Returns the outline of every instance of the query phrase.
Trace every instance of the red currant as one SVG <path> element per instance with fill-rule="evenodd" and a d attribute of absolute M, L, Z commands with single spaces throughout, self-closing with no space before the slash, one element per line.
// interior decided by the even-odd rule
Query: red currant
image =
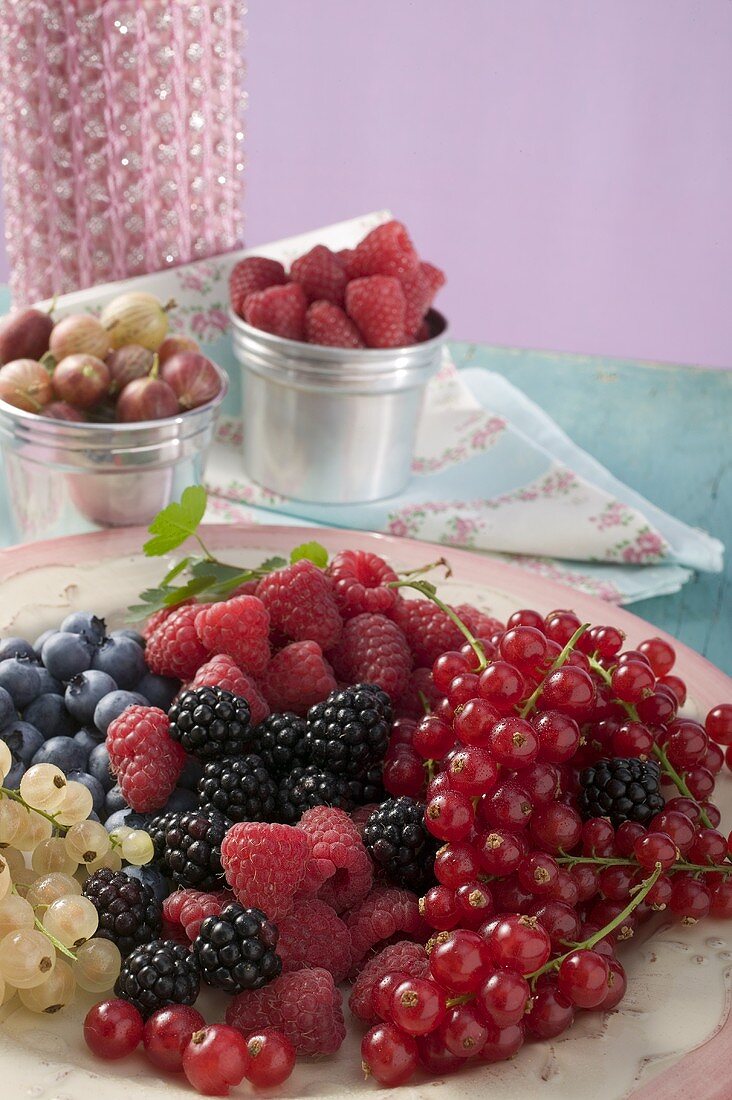
<path fill-rule="evenodd" d="M 506 631 L 500 641 L 499 650 L 502 658 L 506 661 L 517 666 L 533 668 L 540 664 L 545 658 L 547 647 L 547 643 L 544 633 L 535 627 L 520 625 Z"/>
<path fill-rule="evenodd" d="M 525 976 L 542 967 L 547 961 L 551 952 L 551 942 L 548 934 L 535 917 L 509 914 L 495 926 L 489 939 L 488 944 L 495 965 L 512 969 Z"/>
<path fill-rule="evenodd" d="M 482 798 L 478 806 L 477 815 L 478 819 L 487 824 L 506 828 L 510 830 L 523 828 L 529 821 L 532 811 L 532 803 L 524 788 L 514 781 L 508 780 L 497 787 L 494 791 Z"/>
<path fill-rule="evenodd" d="M 539 701 L 542 710 L 555 709 L 574 718 L 582 718 L 590 712 L 595 702 L 596 690 L 593 678 L 586 670 L 569 665 L 565 665 L 548 675 L 543 684 L 543 689 Z"/>
<path fill-rule="evenodd" d="M 623 966 L 614 958 L 609 958 L 608 963 L 608 987 L 603 1001 L 597 1006 L 598 1010 L 605 1012 L 613 1011 L 622 1000 L 625 994 L 627 986 L 627 979 Z"/>
<path fill-rule="evenodd" d="M 447 690 L 447 697 L 450 704 L 453 708 L 461 707 L 477 696 L 478 692 L 479 679 L 477 675 L 473 673 L 465 673 L 452 680 Z"/>
<path fill-rule="evenodd" d="M 669 906 L 670 910 L 685 923 L 694 923 L 708 915 L 711 907 L 711 894 L 709 888 L 702 882 L 685 872 L 675 874 L 672 883 L 672 890 Z"/>
<path fill-rule="evenodd" d="M 453 727 L 455 736 L 465 745 L 487 745 L 489 736 L 492 729 L 499 717 L 498 711 L 482 698 L 476 698 L 468 701 L 456 714 Z"/>
<path fill-rule="evenodd" d="M 440 1028 L 440 1035 L 448 1051 L 460 1058 L 469 1058 L 479 1053 L 484 1045 L 488 1038 L 488 1029 L 475 1004 L 468 1002 L 448 1010 L 447 1016 Z"/>
<path fill-rule="evenodd" d="M 423 759 L 441 760 L 453 746 L 455 738 L 452 726 L 442 719 L 433 714 L 425 717 L 420 721 L 414 733 L 413 740 L 413 748 Z"/>
<path fill-rule="evenodd" d="M 411 748 L 405 745 L 400 745 L 390 752 L 385 761 L 383 771 L 383 784 L 388 793 L 396 797 L 405 796 L 416 798 L 420 798 L 424 791 L 426 779 L 423 761 Z"/>
<path fill-rule="evenodd" d="M 722 834 L 713 829 L 703 828 L 696 833 L 688 854 L 689 861 L 700 865 L 717 865 L 725 862 L 727 855 L 727 842 Z"/>
<path fill-rule="evenodd" d="M 498 763 L 513 770 L 523 769 L 533 764 L 537 757 L 539 749 L 539 743 L 533 728 L 529 722 L 517 716 L 506 716 L 496 722 L 489 736 L 489 747 L 493 756 Z"/>
<path fill-rule="evenodd" d="M 504 661 L 493 661 L 482 674 L 479 681 L 479 695 L 493 706 L 500 714 L 507 714 L 522 700 L 525 690 L 524 680 L 518 669 Z"/>
<path fill-rule="evenodd" d="M 683 814 L 677 811 L 671 811 L 664 809 L 651 820 L 649 828 L 653 831 L 667 834 L 678 849 L 681 855 L 685 857 L 693 842 L 695 829 L 691 821 Z"/>
<path fill-rule="evenodd" d="M 158 1009 L 145 1021 L 142 1039 L 146 1055 L 155 1066 L 165 1071 L 174 1072 L 182 1070 L 182 1059 L 183 1051 L 193 1033 L 205 1027 L 205 1019 L 195 1008 L 183 1005 L 172 1005 Z"/>
<path fill-rule="evenodd" d="M 454 890 L 465 883 L 473 881 L 481 871 L 480 853 L 474 846 L 465 842 L 451 842 L 439 849 L 434 859 L 434 874 L 439 883 Z"/>
<path fill-rule="evenodd" d="M 547 638 L 557 643 L 560 647 L 564 647 L 570 640 L 581 624 L 580 620 L 573 612 L 564 610 L 556 610 L 549 613 L 545 618 L 544 627 Z"/>
<path fill-rule="evenodd" d="M 715 787 L 715 779 L 713 774 L 706 768 L 700 765 L 696 765 L 686 770 L 683 777 L 692 796 L 699 801 L 706 799 L 711 795 Z"/>
<path fill-rule="evenodd" d="M 443 988 L 459 994 L 476 991 L 492 967 L 491 952 L 485 939 L 477 933 L 466 929 L 459 929 L 447 934 L 445 939 L 435 945 L 430 955 L 430 969 L 433 977 Z"/>
<path fill-rule="evenodd" d="M 453 680 L 457 677 L 470 672 L 469 661 L 458 651 L 449 651 L 438 657 L 433 666 L 432 673 L 434 685 L 441 693 L 445 694 Z"/>
<path fill-rule="evenodd" d="M 408 978 L 408 974 L 396 971 L 385 974 L 374 986 L 372 996 L 372 1005 L 374 1013 L 381 1019 L 387 1022 L 391 1021 L 392 1003 L 392 998 L 395 988 Z"/>
<path fill-rule="evenodd" d="M 524 1029 L 522 1024 L 518 1023 L 499 1030 L 495 1025 L 488 1027 L 488 1037 L 478 1055 L 479 1060 L 491 1063 L 495 1063 L 512 1058 L 520 1049 L 524 1042 Z"/>
<path fill-rule="evenodd" d="M 249 1060 L 249 1053 L 244 1035 L 237 1029 L 224 1024 L 215 1024 L 195 1032 L 184 1049 L 182 1059 L 183 1070 L 189 1082 L 200 1092 L 206 1095 L 228 1095 L 229 1087 L 238 1085 L 243 1079 Z"/>
<path fill-rule="evenodd" d="M 458 791 L 449 790 L 430 799 L 425 806 L 425 823 L 428 830 L 439 839 L 449 841 L 461 840 L 469 835 L 473 827 L 475 817 L 473 805 L 469 797 Z"/>
<path fill-rule="evenodd" d="M 567 1000 L 578 1007 L 588 1009 L 598 1007 L 605 998 L 608 988 L 609 966 L 606 958 L 592 950 L 582 949 L 573 952 L 564 959 L 559 968 L 557 979 L 558 990 Z"/>
<path fill-rule="evenodd" d="M 461 910 L 458 906 L 454 890 L 444 885 L 438 885 L 429 889 L 420 902 L 420 912 L 427 923 L 433 928 L 440 931 L 452 929 L 459 923 Z"/>
<path fill-rule="evenodd" d="M 589 856 L 604 857 L 612 856 L 615 844 L 615 831 L 608 819 L 595 817 L 585 820 L 582 825 L 582 853 Z"/>
<path fill-rule="evenodd" d="M 449 1075 L 465 1065 L 464 1059 L 453 1055 L 445 1046 L 440 1032 L 436 1031 L 417 1039 L 418 1058 L 421 1064 L 428 1073 L 437 1076 Z"/>
<path fill-rule="evenodd" d="M 532 913 L 549 935 L 553 950 L 564 951 L 568 942 L 577 942 L 580 932 L 580 921 L 575 909 L 569 905 L 559 901 L 547 900 L 533 907 Z"/>
<path fill-rule="evenodd" d="M 578 724 L 570 717 L 557 711 L 547 710 L 533 719 L 533 726 L 539 743 L 538 760 L 556 763 L 562 763 L 571 759 L 577 751 L 580 741 L 580 730 Z"/>
<path fill-rule="evenodd" d="M 623 757 L 648 758 L 652 753 L 654 745 L 654 737 L 650 730 L 642 723 L 628 722 L 620 726 L 612 736 L 612 756 Z"/>
<path fill-rule="evenodd" d="M 637 839 L 634 845 L 634 854 L 640 866 L 652 872 L 658 862 L 664 871 L 670 869 L 680 856 L 674 841 L 666 834 L 659 832 L 650 832 Z M 618 898 L 613 900 L 622 900 Z"/>
<path fill-rule="evenodd" d="M 538 612 L 532 609 L 520 609 L 512 613 L 507 622 L 507 630 L 519 626 L 525 626 L 532 627 L 540 631 L 544 632 L 544 617 Z"/>
<path fill-rule="evenodd" d="M 540 896 L 550 894 L 558 878 L 559 868 L 553 857 L 547 853 L 534 851 L 525 856 L 518 866 L 517 873 L 518 883 L 527 891 Z"/>
<path fill-rule="evenodd" d="M 136 1049 L 143 1037 L 143 1020 L 138 1010 L 128 1002 L 120 999 L 100 1002 L 92 1007 L 87 1014 L 83 1026 L 84 1038 L 89 1049 L 98 1057 L 108 1060 L 117 1060 L 130 1054 Z"/>
<path fill-rule="evenodd" d="M 461 919 L 468 928 L 476 928 L 486 920 L 495 910 L 494 900 L 490 889 L 486 884 L 476 881 L 463 884 L 456 889 L 455 898 L 460 914 Z"/>
<path fill-rule="evenodd" d="M 579 843 L 582 833 L 582 820 L 575 809 L 558 801 L 535 807 L 529 826 L 529 830 L 536 844 L 550 853 L 569 852 Z"/>
<path fill-rule="evenodd" d="M 493 790 L 498 780 L 498 768 L 494 756 L 485 749 L 477 745 L 468 745 L 459 749 L 451 756 L 447 770 L 452 788 L 471 796 L 481 795 Z"/>
<path fill-rule="evenodd" d="M 246 1079 L 253 1085 L 261 1088 L 278 1086 L 289 1078 L 295 1065 L 296 1053 L 294 1046 L 284 1034 L 273 1028 L 265 1028 L 248 1036 L 246 1043 L 249 1057 L 245 1072 Z"/>
<path fill-rule="evenodd" d="M 708 735 L 712 740 L 723 746 L 732 746 L 732 704 L 720 704 L 709 711 L 705 720 L 705 728 Z"/>
<path fill-rule="evenodd" d="M 444 994 L 434 981 L 410 976 L 394 988 L 391 999 L 391 1020 L 402 1031 L 414 1036 L 426 1034 L 438 1027 L 445 1017 L 446 1011 Z"/>
<path fill-rule="evenodd" d="M 537 760 L 534 764 L 521 770 L 519 781 L 535 807 L 554 802 L 558 795 L 560 786 L 560 772 L 556 765 L 551 764 Z"/>
<path fill-rule="evenodd" d="M 681 707 L 686 703 L 687 693 L 686 685 L 682 679 L 675 675 L 671 674 L 663 676 L 658 678 L 658 684 L 662 685 L 671 690 L 676 697 L 679 707 Z"/>
<path fill-rule="evenodd" d="M 527 1015 L 525 1021 L 526 1028 L 529 1033 L 539 1039 L 550 1039 L 556 1037 L 569 1028 L 573 1021 L 575 1012 L 574 1008 L 571 1002 L 561 994 L 555 984 L 547 984 L 538 989 L 534 997 L 531 1009 Z"/>
<path fill-rule="evenodd" d="M 515 833 L 502 829 L 491 829 L 488 833 L 481 835 L 476 843 L 481 869 L 486 873 L 502 877 L 516 871 L 526 852 L 527 846 L 522 833 Z"/>
<path fill-rule="evenodd" d="M 378 1083 L 387 1087 L 395 1087 L 406 1083 L 413 1075 L 417 1066 L 418 1056 L 417 1045 L 411 1035 L 405 1034 L 391 1023 L 384 1023 L 371 1028 L 363 1038 L 361 1045 L 362 1068 L 367 1075 L 372 1075 Z"/>
<path fill-rule="evenodd" d="M 500 1029 L 520 1023 L 525 1013 L 531 993 L 527 980 L 515 971 L 499 969 L 484 979 L 476 995 L 476 1003 L 484 1017 Z"/>

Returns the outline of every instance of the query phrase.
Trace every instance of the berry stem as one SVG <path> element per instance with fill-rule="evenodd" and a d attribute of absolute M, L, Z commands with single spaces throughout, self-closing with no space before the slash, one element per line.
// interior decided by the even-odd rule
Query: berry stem
<path fill-rule="evenodd" d="M 430 582 L 422 580 L 404 580 L 389 583 L 388 587 L 397 589 L 407 587 L 412 588 L 430 600 L 443 611 L 458 628 L 474 650 L 479 662 L 476 672 L 482 672 L 486 668 L 488 663 L 483 648 L 468 627 L 452 609 L 438 597 L 435 586 Z"/>
<path fill-rule="evenodd" d="M 77 961 L 77 956 L 71 951 L 46 929 L 38 917 L 34 915 L 34 924 L 37 930 L 41 932 L 51 943 L 57 951 L 73 961 Z"/>
<path fill-rule="evenodd" d="M 639 866 L 636 860 L 619 857 L 564 856 L 563 856 L 554 856 L 558 864 L 566 865 L 570 870 L 575 866 L 581 864 L 595 865 L 603 867 L 612 866 Z M 665 873 L 680 871 L 695 873 L 718 873 L 727 874 L 732 873 L 732 864 L 713 864 L 703 865 L 693 864 L 682 860 L 671 865 Z"/>
<path fill-rule="evenodd" d="M 625 921 L 645 898 L 662 873 L 662 866 L 657 862 L 654 872 L 643 882 L 641 887 L 622 911 L 615 918 L 584 941 L 573 945 L 571 949 L 562 955 L 550 960 L 541 968 L 526 977 L 533 987 L 540 976 L 553 970 L 558 970 L 565 959 L 578 950 L 590 950 Z"/>
<path fill-rule="evenodd" d="M 576 646 L 577 642 L 589 628 L 590 624 L 586 622 L 578 628 L 555 659 L 538 685 L 519 711 L 520 717 L 525 718 L 534 708 L 543 690 L 545 682 L 549 675 L 562 666 Z"/>
<path fill-rule="evenodd" d="M 29 812 L 33 812 L 49 821 L 55 828 L 64 833 L 68 830 L 69 826 L 65 826 L 59 823 L 55 815 L 51 815 L 40 809 L 30 806 L 17 791 L 0 786 L 0 797 L 5 796 L 20 804 Z"/>
<path fill-rule="evenodd" d="M 406 580 L 413 580 L 437 568 L 444 568 L 445 572 L 445 579 L 452 577 L 452 569 L 447 559 L 443 557 L 426 565 L 410 570 L 401 571 L 398 575 Z"/>

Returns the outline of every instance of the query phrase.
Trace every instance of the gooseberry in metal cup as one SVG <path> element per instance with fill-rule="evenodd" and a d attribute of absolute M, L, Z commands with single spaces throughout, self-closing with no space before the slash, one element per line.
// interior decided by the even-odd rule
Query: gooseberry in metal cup
<path fill-rule="evenodd" d="M 90 408 L 99 403 L 108 392 L 110 378 L 108 369 L 103 360 L 87 353 L 67 355 L 55 367 L 52 378 L 53 389 L 57 399 L 80 409 Z"/>
<path fill-rule="evenodd" d="M 181 352 L 164 361 L 160 371 L 160 376 L 171 388 L 177 396 L 181 410 L 185 411 L 208 403 L 219 393 L 221 386 L 219 374 L 213 363 L 199 352 Z"/>
<path fill-rule="evenodd" d="M 13 406 L 26 412 L 39 413 L 53 399 L 53 388 L 49 374 L 39 362 L 29 359 L 18 359 L 4 365 L 0 370 L 0 399 Z"/>

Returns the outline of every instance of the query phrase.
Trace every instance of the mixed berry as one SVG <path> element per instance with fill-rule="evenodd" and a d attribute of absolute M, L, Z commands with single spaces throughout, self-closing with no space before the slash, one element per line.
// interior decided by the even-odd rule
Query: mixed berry
<path fill-rule="evenodd" d="M 229 286 L 232 310 L 250 325 L 283 338 L 312 344 L 349 348 L 389 348 L 415 344 L 434 335 L 426 318 L 436 294 L 446 281 L 442 270 L 421 260 L 403 224 L 392 220 L 373 228 L 356 247 L 335 252 L 320 244 L 293 261 L 288 275 L 280 262 L 255 256 L 240 260 L 231 271 Z M 384 610 L 389 603 L 388 597 L 380 596 L 381 603 L 372 605 L 366 610 Z"/>
<path fill-rule="evenodd" d="M 328 563 L 316 549 L 242 579 L 226 597 L 199 604 L 186 597 L 153 611 L 142 631 L 112 631 L 92 614 L 76 612 L 33 643 L 8 637 L 0 645 L 0 990 L 35 1012 L 58 1012 L 80 990 L 106 998 L 89 1010 L 83 1031 L 88 1047 L 102 1058 L 122 1058 L 141 1045 L 154 1067 L 183 1074 L 204 1094 L 222 1095 L 245 1079 L 257 1086 L 281 1085 L 294 1069 L 296 1055 L 331 1055 L 346 1035 L 342 985 L 348 981 L 350 1016 L 363 1029 L 362 1068 L 384 1087 L 406 1084 L 417 1071 L 442 1076 L 469 1062 L 494 1063 L 515 1056 L 524 1043 L 561 1036 L 580 1011 L 613 1011 L 626 991 L 622 954 L 638 926 L 663 911 L 687 926 L 707 916 L 732 917 L 732 861 L 713 796 L 716 774 L 732 760 L 732 703 L 713 707 L 703 723 L 682 715 L 687 687 L 673 672 L 675 651 L 659 637 L 624 652 L 624 636 L 613 627 L 584 625 L 571 611 L 518 610 L 504 624 L 478 608 L 445 605 L 430 582 L 398 574 L 374 554 L 345 550 Z M 207 1022 L 197 1007 L 201 989 L 210 988 L 219 1012 Z"/>

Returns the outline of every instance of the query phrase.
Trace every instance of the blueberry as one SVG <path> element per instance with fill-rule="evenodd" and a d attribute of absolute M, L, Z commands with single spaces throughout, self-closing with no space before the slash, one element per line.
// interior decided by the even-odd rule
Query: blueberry
<path fill-rule="evenodd" d="M 12 636 L 0 640 L 0 661 L 10 658 L 17 657 L 26 657 L 35 662 L 37 659 L 37 655 L 33 646 L 24 639 L 16 636 Z"/>
<path fill-rule="evenodd" d="M 117 685 L 113 678 L 106 673 L 95 669 L 91 669 L 72 678 L 65 690 L 65 701 L 68 711 L 76 718 L 79 723 L 88 724 L 93 722 L 94 714 L 97 704 L 107 695 L 117 690 Z"/>
<path fill-rule="evenodd" d="M 38 669 L 40 680 L 40 686 L 39 695 L 50 694 L 63 696 L 64 692 L 64 688 L 60 681 L 51 675 L 45 667 L 41 665 Z"/>
<path fill-rule="evenodd" d="M 4 687 L 11 697 L 17 709 L 23 710 L 39 693 L 40 679 L 38 667 L 26 658 L 8 658 L 0 662 L 0 686 Z"/>
<path fill-rule="evenodd" d="M 32 764 L 49 763 L 56 765 L 66 774 L 72 771 L 83 771 L 87 770 L 88 753 L 84 747 L 72 738 L 63 736 L 57 736 L 49 739 L 36 751 L 32 759 Z"/>
<path fill-rule="evenodd" d="M 78 770 L 67 773 L 67 779 L 78 782 L 88 788 L 92 795 L 93 799 L 93 810 L 98 814 L 102 814 L 105 801 L 105 791 L 98 779 L 87 772 Z"/>
<path fill-rule="evenodd" d="M 63 696 L 52 694 L 38 696 L 23 712 L 23 718 L 42 732 L 45 738 L 60 736 L 72 737 L 78 729 L 78 724 L 68 712 Z"/>
<path fill-rule="evenodd" d="M 128 804 L 122 793 L 118 784 L 115 784 L 111 789 L 106 792 L 104 806 L 104 815 L 107 817 L 120 810 L 128 808 Z"/>
<path fill-rule="evenodd" d="M 9 724 L 13 722 L 17 719 L 17 709 L 11 696 L 5 688 L 0 687 L 0 730 L 5 728 Z"/>
<path fill-rule="evenodd" d="M 42 733 L 27 722 L 18 720 L 4 727 L 0 733 L 0 738 L 6 742 L 14 758 L 21 760 L 25 765 L 29 765 L 34 755 L 41 747 L 45 740 Z"/>
<path fill-rule="evenodd" d="M 160 871 L 155 868 L 148 866 L 139 867 L 130 865 L 124 868 L 124 873 L 130 877 L 139 881 L 150 888 L 158 900 L 162 902 L 166 899 L 170 892 L 170 885 Z"/>
<path fill-rule="evenodd" d="M 88 611 L 78 611 L 68 614 L 61 624 L 59 630 L 64 633 L 71 633 L 80 635 L 93 646 L 99 645 L 104 639 L 106 626 L 105 622 Z"/>
<path fill-rule="evenodd" d="M 148 706 L 148 700 L 142 695 L 136 692 L 118 690 L 111 692 L 100 700 L 95 709 L 93 718 L 94 724 L 101 733 L 106 735 L 109 726 L 128 706 L 135 705 Z"/>
<path fill-rule="evenodd" d="M 107 672 L 121 689 L 132 689 L 145 673 L 146 669 L 144 654 L 141 648 L 131 639 L 127 637 L 107 638 L 95 652 L 92 661 L 92 668 Z"/>
<path fill-rule="evenodd" d="M 180 681 L 148 672 L 142 678 L 135 686 L 135 690 L 145 696 L 152 706 L 158 707 L 167 713 L 180 687 Z"/>
<path fill-rule="evenodd" d="M 20 760 L 13 756 L 13 763 L 10 771 L 5 777 L 2 784 L 9 789 L 16 790 L 19 788 L 20 782 L 26 770 L 26 764 Z"/>
<path fill-rule="evenodd" d="M 197 794 L 192 791 L 180 787 L 176 787 L 164 807 L 159 811 L 160 813 L 177 812 L 181 812 L 196 809 L 198 805 L 198 801 Z"/>
<path fill-rule="evenodd" d="M 201 778 L 203 774 L 203 764 L 192 756 L 188 756 L 178 780 L 178 786 L 190 790 L 196 790 L 198 782 Z"/>
<path fill-rule="evenodd" d="M 110 632 L 109 638 L 118 639 L 123 637 L 128 638 L 135 642 L 141 649 L 144 649 L 146 645 L 146 639 L 138 632 L 128 628 L 126 628 Z"/>
<path fill-rule="evenodd" d="M 91 750 L 86 767 L 86 771 L 99 781 L 105 792 L 111 789 L 114 785 L 115 781 L 110 768 L 109 758 L 109 754 L 105 744 L 101 743 Z"/>
<path fill-rule="evenodd" d="M 57 633 L 57 629 L 53 628 L 45 631 L 36 638 L 33 644 L 34 651 L 37 659 L 41 661 L 42 649 L 43 645 L 53 634 Z"/>
<path fill-rule="evenodd" d="M 128 807 L 116 811 L 107 817 L 104 824 L 108 832 L 114 831 L 124 825 L 136 829 L 146 829 L 148 824 L 149 819 L 143 815 L 137 813 Z"/>
<path fill-rule="evenodd" d="M 45 641 L 42 648 L 42 661 L 52 676 L 64 682 L 68 682 L 76 675 L 90 668 L 92 655 L 92 647 L 80 634 L 56 632 Z"/>
<path fill-rule="evenodd" d="M 93 727 L 82 727 L 74 736 L 74 740 L 83 746 L 89 754 L 91 751 L 104 741 L 104 737 Z"/>

